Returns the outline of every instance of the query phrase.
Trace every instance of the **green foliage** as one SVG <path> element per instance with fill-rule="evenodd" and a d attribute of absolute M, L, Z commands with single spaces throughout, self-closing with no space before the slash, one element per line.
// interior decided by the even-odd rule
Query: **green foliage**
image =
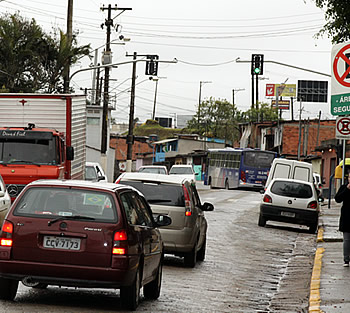
<path fill-rule="evenodd" d="M 77 47 L 76 34 L 73 35 L 72 45 L 68 42 L 67 37 L 62 31 L 56 31 L 52 34 L 45 33 L 42 28 L 38 25 L 34 19 L 28 20 L 17 14 L 6 14 L 0 17 L 0 86 L 10 92 L 45 92 L 50 93 L 63 91 L 63 76 L 67 64 L 71 65 L 77 63 L 78 59 L 83 56 L 89 54 L 90 46 Z"/>
<path fill-rule="evenodd" d="M 169 138 L 174 138 L 176 134 L 182 133 L 182 130 L 180 129 L 165 128 L 161 126 L 160 126 L 158 122 L 153 120 L 148 120 L 143 124 L 134 128 L 133 132 L 135 136 L 148 136 L 154 134 L 158 135 L 158 140 L 161 140 Z"/>
<path fill-rule="evenodd" d="M 191 120 L 188 123 L 187 132 L 197 133 L 203 136 L 221 138 L 233 143 L 239 139 L 241 135 L 239 129 L 238 124 L 244 122 L 253 122 L 267 120 L 278 120 L 278 114 L 277 109 L 272 109 L 269 104 L 264 103 L 260 104 L 260 109 L 251 109 L 245 112 L 239 111 L 235 105 L 230 103 L 226 99 L 222 100 L 217 100 L 211 97 L 201 103 L 201 108 L 197 111 L 197 115 Z"/>
<path fill-rule="evenodd" d="M 317 7 L 322 8 L 325 12 L 326 23 L 316 36 L 321 36 L 326 33 L 332 40 L 332 44 L 340 43 L 346 41 L 350 39 L 350 6 L 348 0 L 314 0 Z"/>

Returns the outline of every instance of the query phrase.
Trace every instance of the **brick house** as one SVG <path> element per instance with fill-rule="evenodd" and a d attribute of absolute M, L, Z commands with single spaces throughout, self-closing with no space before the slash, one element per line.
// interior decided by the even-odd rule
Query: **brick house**
<path fill-rule="evenodd" d="M 245 123 L 240 125 L 241 133 L 240 147 L 247 147 L 258 148 L 265 150 L 276 151 L 282 157 L 307 161 L 312 163 L 315 172 L 320 174 L 325 182 L 324 186 L 327 190 L 330 177 L 334 172 L 337 161 L 335 131 L 335 120 L 331 120 L 307 119 L 309 120 L 293 121 L 265 122 Z M 335 140 L 330 144 L 325 143 L 331 139 Z"/>

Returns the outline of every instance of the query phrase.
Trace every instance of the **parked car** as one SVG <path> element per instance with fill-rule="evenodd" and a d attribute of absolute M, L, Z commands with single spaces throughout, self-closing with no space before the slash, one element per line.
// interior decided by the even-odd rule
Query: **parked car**
<path fill-rule="evenodd" d="M 11 199 L 6 187 L 6 186 L 1 175 L 0 176 L 0 226 L 1 226 L 6 215 L 11 205 Z"/>
<path fill-rule="evenodd" d="M 318 225 L 319 209 L 317 194 L 315 189 L 312 183 L 304 181 L 291 179 L 275 178 L 271 182 L 263 195 L 260 207 L 260 212 L 258 224 L 260 226 L 265 226 L 267 221 L 270 220 L 303 225 L 309 226 L 310 233 L 315 233 Z"/>
<path fill-rule="evenodd" d="M 207 233 L 207 222 L 204 215 L 204 211 L 210 211 L 214 210 L 214 206 L 210 203 L 206 202 L 202 204 L 196 188 L 195 184 L 185 177 L 174 175 L 167 175 L 143 173 L 123 173 L 115 182 L 132 186 L 139 190 L 145 197 L 150 204 L 154 214 L 166 214 L 171 217 L 172 221 L 171 225 L 167 227 L 163 227 L 160 231 L 164 241 L 165 253 L 174 255 L 184 257 L 184 262 L 187 267 L 194 267 L 197 260 L 204 261 L 205 257 Z"/>
<path fill-rule="evenodd" d="M 196 180 L 196 174 L 197 174 L 193 169 L 192 165 L 187 165 L 181 164 L 183 165 L 173 165 L 170 170 L 169 173 L 169 175 L 181 175 L 188 178 L 190 180 L 195 182 Z"/>
<path fill-rule="evenodd" d="M 99 163 L 95 162 L 86 162 L 85 173 L 85 179 L 87 180 L 103 182 L 107 182 L 107 177 L 104 172 L 102 167 Z"/>
<path fill-rule="evenodd" d="M 319 201 L 322 202 L 324 201 L 324 197 L 322 189 L 323 186 L 320 174 L 314 173 L 313 174 L 313 180 L 318 196 Z"/>
<path fill-rule="evenodd" d="M 156 165 L 144 165 L 146 166 L 141 166 L 138 170 L 138 172 L 146 173 L 163 174 L 168 174 L 168 171 L 166 166 Z"/>
<path fill-rule="evenodd" d="M 161 285 L 163 250 L 163 243 L 158 227 L 170 225 L 171 219 L 164 215 L 159 215 L 155 221 L 149 206 L 142 194 L 132 187 L 107 183 L 97 184 L 93 182 L 73 180 L 37 180 L 27 185 L 14 202 L 2 226 L 0 237 L 0 299 L 11 300 L 15 298 L 19 280 L 29 287 L 44 288 L 48 285 L 95 288 L 119 288 L 122 303 L 127 309 L 135 310 L 139 302 L 140 290 L 143 286 L 144 296 L 151 299 L 159 298 Z"/>

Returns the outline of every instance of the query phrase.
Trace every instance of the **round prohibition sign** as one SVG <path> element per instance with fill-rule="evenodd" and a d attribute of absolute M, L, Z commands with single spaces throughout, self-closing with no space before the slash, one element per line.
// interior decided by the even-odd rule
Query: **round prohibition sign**
<path fill-rule="evenodd" d="M 350 72 L 350 61 L 346 56 L 344 52 L 349 49 L 350 49 L 350 44 L 345 46 L 336 54 L 333 64 L 333 72 L 336 79 L 341 85 L 348 87 L 350 87 L 350 82 L 345 82 L 345 80 L 347 76 Z M 338 72 L 338 62 L 341 58 L 343 60 L 349 65 L 348 67 L 342 75 L 341 76 Z"/>
<path fill-rule="evenodd" d="M 337 128 L 338 132 L 342 135 L 349 135 L 350 133 L 350 118 L 345 117 L 340 119 L 339 120 L 337 124 Z"/>

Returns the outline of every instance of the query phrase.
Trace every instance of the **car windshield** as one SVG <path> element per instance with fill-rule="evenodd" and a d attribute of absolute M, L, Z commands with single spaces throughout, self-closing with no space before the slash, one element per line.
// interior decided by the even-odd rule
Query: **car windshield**
<path fill-rule="evenodd" d="M 123 184 L 132 186 L 139 190 L 145 197 L 147 201 L 151 204 L 160 204 L 171 206 L 185 206 L 184 200 L 183 191 L 182 185 L 174 185 L 163 183 L 154 183 L 150 182 L 134 181 L 122 180 L 121 183 Z"/>
<path fill-rule="evenodd" d="M 57 164 L 59 161 L 56 156 L 56 143 L 54 138 L 52 135 L 50 136 L 45 133 L 43 134 L 37 134 L 37 138 L 18 137 L 4 138 L 3 134 L 0 137 L 0 163 L 4 163 L 9 164 L 13 163 L 20 164 L 25 164 L 29 163 L 41 165 L 48 164 L 50 165 Z"/>
<path fill-rule="evenodd" d="M 115 222 L 117 220 L 115 203 L 111 194 L 105 192 L 74 188 L 37 187 L 34 187 L 27 190 L 16 206 L 13 214 L 19 216 L 42 217 L 55 219 L 59 217 L 72 217 L 84 220 L 89 219 L 99 221 L 111 221 Z"/>
<path fill-rule="evenodd" d="M 139 170 L 139 172 L 147 173 L 162 174 L 166 174 L 166 172 L 164 168 L 160 168 L 146 167 L 148 168 L 144 167 L 141 167 Z"/>
<path fill-rule="evenodd" d="M 302 198 L 311 198 L 313 194 L 312 191 L 311 186 L 307 184 L 289 181 L 274 181 L 271 187 L 271 192 L 277 195 L 289 197 Z"/>
<path fill-rule="evenodd" d="M 169 173 L 170 174 L 193 174 L 193 172 L 191 168 L 189 167 L 172 167 Z"/>

